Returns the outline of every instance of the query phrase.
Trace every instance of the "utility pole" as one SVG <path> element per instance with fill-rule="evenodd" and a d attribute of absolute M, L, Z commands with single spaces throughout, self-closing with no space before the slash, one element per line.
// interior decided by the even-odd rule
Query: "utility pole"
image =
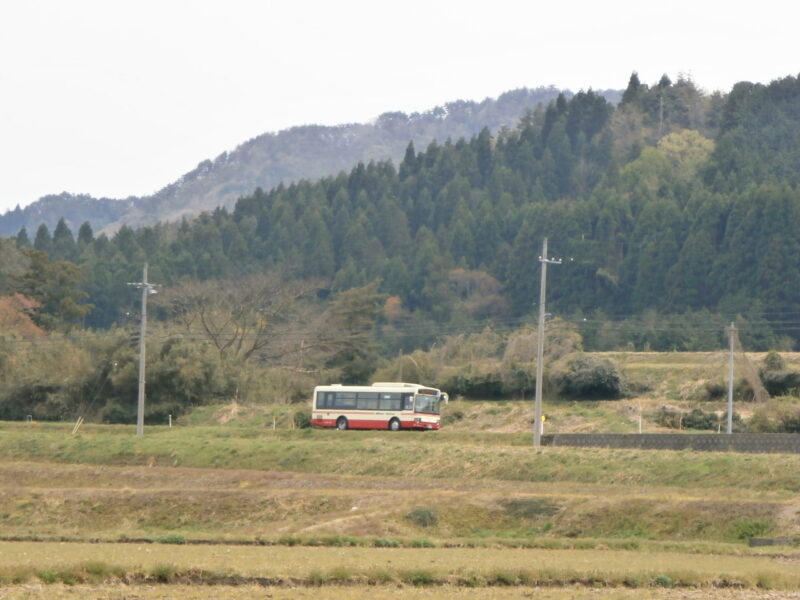
<path fill-rule="evenodd" d="M 145 376 L 146 346 L 145 342 L 147 315 L 147 295 L 156 293 L 155 285 L 148 283 L 148 265 L 146 262 L 143 269 L 143 277 L 142 282 L 127 283 L 131 286 L 142 289 L 141 312 L 141 318 L 139 342 L 139 368 L 138 391 L 137 423 L 136 436 L 143 437 L 145 390 Z"/>
<path fill-rule="evenodd" d="M 561 260 L 547 258 L 548 239 L 544 237 L 542 255 L 538 258 L 541 265 L 540 295 L 539 304 L 539 315 L 537 337 L 537 357 L 535 391 L 535 408 L 533 432 L 533 446 L 538 448 L 541 444 L 542 422 L 542 391 L 544 336 L 545 320 L 546 272 L 548 264 L 561 264 Z"/>
<path fill-rule="evenodd" d="M 728 387 L 727 420 L 726 434 L 732 434 L 733 414 L 733 398 L 734 376 L 734 351 L 736 330 L 734 322 L 731 322 L 729 330 L 729 352 Z"/>

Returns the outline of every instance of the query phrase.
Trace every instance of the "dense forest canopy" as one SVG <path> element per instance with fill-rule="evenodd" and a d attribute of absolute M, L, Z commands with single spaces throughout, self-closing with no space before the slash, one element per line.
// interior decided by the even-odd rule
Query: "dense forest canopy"
<path fill-rule="evenodd" d="M 335 292 L 378 281 L 381 292 L 399 299 L 401 309 L 442 324 L 461 319 L 487 320 L 525 317 L 536 303 L 542 237 L 548 236 L 553 253 L 571 260 L 551 273 L 551 307 L 561 315 L 602 313 L 628 316 L 650 310 L 668 314 L 702 310 L 776 317 L 798 310 L 792 275 L 799 269 L 797 176 L 800 171 L 800 83 L 792 76 L 768 85 L 737 84 L 729 95 L 705 95 L 687 78 L 672 82 L 665 76 L 654 86 L 643 85 L 634 73 L 618 108 L 590 90 L 556 100 L 527 114 L 515 129 L 503 129 L 494 136 L 487 128 L 473 138 L 434 142 L 420 152 L 410 143 L 402 161 L 359 163 L 349 173 L 255 192 L 240 199 L 231 213 L 221 208 L 177 227 L 161 225 L 133 230 L 124 226 L 112 239 L 81 229 L 76 242 L 62 220 L 52 234 L 42 225 L 31 241 L 23 230 L 18 238 L 20 248 L 29 244 L 56 260 L 79 264 L 93 309 L 83 322 L 92 327 L 110 327 L 131 304 L 127 287 L 148 260 L 153 280 L 168 285 L 183 279 L 233 279 L 275 268 L 296 279 L 318 278 Z"/>
<path fill-rule="evenodd" d="M 332 335 L 290 334 L 330 349 L 323 362 L 330 367 L 342 359 L 352 369 L 358 360 L 428 347 L 448 334 L 484 329 L 510 330 L 530 320 L 538 303 L 539 265 L 543 237 L 549 238 L 551 253 L 565 260 L 549 272 L 547 309 L 576 327 L 585 349 L 714 349 L 724 344 L 724 326 L 735 318 L 750 349 L 791 348 L 800 340 L 800 244 L 797 233 L 800 229 L 800 79 L 791 76 L 767 85 L 740 83 L 728 94 L 705 94 L 685 77 L 646 85 L 633 74 L 617 107 L 589 89 L 530 110 L 514 128 L 484 129 L 474 137 L 434 141 L 421 150 L 409 143 L 402 160 L 361 163 L 338 175 L 255 191 L 239 199 L 232 211 L 221 208 L 180 224 L 121 229 L 112 237 L 96 236 L 85 223 L 75 237 L 62 219 L 51 234 L 45 225 L 4 242 L 0 293 L 28 296 L 38 305 L 31 313 L 36 326 L 51 330 L 81 327 L 100 329 L 123 325 L 138 299 L 126 283 L 139 280 L 143 263 L 149 263 L 151 281 L 187 292 L 189 284 L 229 288 L 269 271 L 292 286 L 303 282 L 308 305 L 321 314 L 333 299 L 347 298 L 348 290 L 366 290 L 376 319 L 352 331 L 377 326 L 361 357 L 344 358 Z M 165 303 L 154 308 L 157 319 L 176 319 L 174 308 Z"/>

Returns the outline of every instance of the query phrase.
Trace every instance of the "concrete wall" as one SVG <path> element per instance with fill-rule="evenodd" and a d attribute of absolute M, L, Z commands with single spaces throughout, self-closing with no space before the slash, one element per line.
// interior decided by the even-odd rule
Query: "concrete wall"
<path fill-rule="evenodd" d="M 800 434 L 690 434 L 677 433 L 673 434 L 554 434 L 542 436 L 542 445 L 574 447 L 595 447 L 668 450 L 727 451 L 755 453 L 800 453 Z"/>

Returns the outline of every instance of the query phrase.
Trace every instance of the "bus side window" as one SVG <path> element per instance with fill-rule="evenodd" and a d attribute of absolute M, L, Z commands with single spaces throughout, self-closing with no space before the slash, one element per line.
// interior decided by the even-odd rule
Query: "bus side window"
<path fill-rule="evenodd" d="M 372 392 L 359 392 L 357 395 L 357 409 L 374 410 L 378 409 L 379 399 L 379 394 Z"/>
<path fill-rule="evenodd" d="M 338 409 L 352 409 L 356 408 L 356 392 L 335 392 L 335 400 L 334 407 Z"/>
<path fill-rule="evenodd" d="M 391 393 L 381 393 L 379 400 L 379 410 L 397 410 L 396 404 L 399 397 L 397 394 Z"/>
<path fill-rule="evenodd" d="M 402 406 L 403 410 L 411 410 L 413 407 L 413 394 L 407 393 L 402 394 Z"/>

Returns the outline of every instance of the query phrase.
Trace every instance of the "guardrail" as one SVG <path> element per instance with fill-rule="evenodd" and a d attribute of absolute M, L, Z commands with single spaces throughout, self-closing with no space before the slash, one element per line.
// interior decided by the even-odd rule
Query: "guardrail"
<path fill-rule="evenodd" d="M 595 447 L 625 449 L 685 450 L 722 452 L 729 451 L 747 453 L 800 453 L 800 434 L 787 433 L 781 434 L 753 434 L 749 433 L 719 434 L 668 434 L 551 434 L 542 436 L 542 445 L 549 446 L 582 447 Z"/>

